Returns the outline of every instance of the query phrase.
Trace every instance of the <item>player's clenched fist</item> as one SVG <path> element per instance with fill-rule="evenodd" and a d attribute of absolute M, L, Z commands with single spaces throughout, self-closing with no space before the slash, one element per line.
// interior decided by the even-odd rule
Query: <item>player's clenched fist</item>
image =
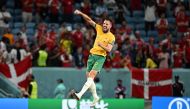
<path fill-rule="evenodd" d="M 81 13 L 81 11 L 77 10 L 76 11 L 75 9 L 74 14 L 78 14 L 77 15 Z"/>

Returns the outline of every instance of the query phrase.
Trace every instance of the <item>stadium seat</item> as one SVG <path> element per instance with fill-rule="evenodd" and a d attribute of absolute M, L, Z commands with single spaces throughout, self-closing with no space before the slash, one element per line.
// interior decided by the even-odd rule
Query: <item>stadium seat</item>
<path fill-rule="evenodd" d="M 60 26 L 58 25 L 60 24 L 54 23 L 49 23 L 48 26 L 50 29 L 51 25 L 54 25 L 57 30 Z"/>
<path fill-rule="evenodd" d="M 76 8 L 74 9 L 80 9 L 81 8 L 81 4 L 79 3 L 75 3 L 74 7 Z"/>
<path fill-rule="evenodd" d="M 7 8 L 11 8 L 14 9 L 14 6 L 15 4 L 13 0 L 9 1 L 8 0 L 6 4 Z"/>
<path fill-rule="evenodd" d="M 133 11 L 133 17 L 144 17 L 144 12 L 142 11 Z"/>
<path fill-rule="evenodd" d="M 14 12 L 15 15 L 20 15 L 21 17 L 22 11 L 21 9 L 15 9 Z"/>
<path fill-rule="evenodd" d="M 18 16 L 14 16 L 14 22 L 22 22 L 22 18 L 21 15 L 16 15 Z"/>
<path fill-rule="evenodd" d="M 147 35 L 149 36 L 147 37 L 153 36 L 154 37 L 158 37 L 158 32 L 156 31 L 148 31 Z"/>
<path fill-rule="evenodd" d="M 128 24 L 128 25 L 133 31 L 135 28 L 133 24 Z"/>
<path fill-rule="evenodd" d="M 14 28 L 21 28 L 23 25 L 24 24 L 20 22 L 16 22 L 15 24 L 14 22 Z"/>
<path fill-rule="evenodd" d="M 34 35 L 35 33 L 34 29 L 27 29 L 26 34 L 29 35 Z"/>
<path fill-rule="evenodd" d="M 143 37 L 144 41 L 147 42 L 149 41 L 149 37 Z"/>
<path fill-rule="evenodd" d="M 145 22 L 143 17 L 138 17 L 140 18 L 135 17 L 132 19 L 135 24 L 140 24 Z"/>
<path fill-rule="evenodd" d="M 144 30 L 145 28 L 145 24 L 143 23 L 139 24 L 138 24 L 135 26 L 136 30 Z"/>
<path fill-rule="evenodd" d="M 9 23 L 9 28 L 13 29 L 14 27 L 12 19 Z"/>
<path fill-rule="evenodd" d="M 166 16 L 169 17 L 174 17 L 174 15 L 173 11 L 168 11 Z"/>
<path fill-rule="evenodd" d="M 140 34 L 142 38 L 146 37 L 146 32 L 143 30 L 139 30 L 140 32 Z"/>
<path fill-rule="evenodd" d="M 28 28 L 34 28 L 36 24 L 32 22 L 31 23 L 27 23 L 26 26 Z"/>
<path fill-rule="evenodd" d="M 75 16 L 73 19 L 74 21 L 80 23 L 78 22 L 82 22 L 82 20 L 80 16 Z"/>
<path fill-rule="evenodd" d="M 115 14 L 113 10 L 109 10 L 109 14 L 108 12 L 109 16 L 114 16 L 114 14 Z"/>
<path fill-rule="evenodd" d="M 168 19 L 168 23 L 171 24 L 175 24 L 175 18 L 173 17 L 169 17 Z"/>
<path fill-rule="evenodd" d="M 8 13 L 9 11 L 12 17 L 14 13 L 14 10 L 10 8 L 6 9 L 8 10 Z"/>
<path fill-rule="evenodd" d="M 120 28 L 121 26 L 121 24 L 115 24 L 116 29 L 117 28 Z"/>
<path fill-rule="evenodd" d="M 133 19 L 132 17 L 131 17 L 125 16 L 125 18 L 128 24 L 134 23 L 133 22 L 132 18 Z"/>
<path fill-rule="evenodd" d="M 95 10 L 92 10 L 91 8 L 90 13 L 94 15 L 95 15 Z"/>
<path fill-rule="evenodd" d="M 16 28 L 12 30 L 12 32 L 15 36 L 19 31 L 20 33 L 20 29 L 18 28 Z"/>

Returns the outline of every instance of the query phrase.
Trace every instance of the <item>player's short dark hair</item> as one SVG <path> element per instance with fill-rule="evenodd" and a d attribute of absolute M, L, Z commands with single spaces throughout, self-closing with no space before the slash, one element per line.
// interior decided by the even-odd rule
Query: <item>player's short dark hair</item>
<path fill-rule="evenodd" d="M 63 79 L 58 79 L 57 82 L 59 83 L 63 83 Z"/>
<path fill-rule="evenodd" d="M 122 80 L 120 79 L 118 79 L 117 82 L 122 82 Z"/>
<path fill-rule="evenodd" d="M 113 20 L 108 17 L 107 17 L 102 20 L 107 20 L 111 22 L 113 22 L 111 21 Z"/>
<path fill-rule="evenodd" d="M 103 19 L 103 21 L 107 20 L 108 21 L 112 24 L 112 19 L 108 17 L 107 17 Z"/>

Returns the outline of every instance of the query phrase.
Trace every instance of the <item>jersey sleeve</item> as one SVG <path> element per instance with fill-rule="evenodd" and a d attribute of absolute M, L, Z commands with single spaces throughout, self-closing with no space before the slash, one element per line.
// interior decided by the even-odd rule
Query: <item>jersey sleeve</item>
<path fill-rule="evenodd" d="M 99 32 L 101 29 L 102 28 L 101 25 L 97 24 L 95 24 L 95 28 L 97 33 L 99 33 Z"/>
<path fill-rule="evenodd" d="M 109 41 L 108 43 L 112 45 L 114 45 L 115 41 L 115 37 L 113 36 L 112 36 Z"/>

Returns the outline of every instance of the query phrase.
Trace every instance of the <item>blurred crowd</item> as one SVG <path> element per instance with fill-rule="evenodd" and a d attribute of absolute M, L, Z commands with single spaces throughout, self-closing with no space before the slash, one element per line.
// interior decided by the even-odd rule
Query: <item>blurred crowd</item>
<path fill-rule="evenodd" d="M 0 63 L 16 63 L 18 62 L 28 55 L 33 55 L 33 66 L 46 67 L 73 67 L 82 68 L 86 66 L 86 62 L 88 58 L 90 48 L 93 46 L 93 42 L 96 37 L 96 32 L 90 25 L 85 22 L 78 16 L 73 15 L 74 9 L 79 9 L 86 14 L 92 17 L 93 20 L 101 24 L 104 18 L 109 17 L 112 19 L 113 27 L 111 31 L 115 34 L 116 40 L 113 50 L 107 57 L 104 67 L 108 70 L 112 68 L 125 68 L 131 66 L 141 68 L 190 68 L 190 24 L 189 20 L 190 14 L 190 4 L 189 0 L 112 0 L 15 0 L 13 9 L 21 10 L 21 14 L 19 16 L 23 19 L 20 21 L 10 11 L 10 7 L 6 5 L 9 1 L 1 0 L 0 5 L 1 8 L 0 13 Z M 22 22 L 22 25 L 17 33 L 12 33 L 13 25 L 16 22 Z M 26 25 L 30 23 L 34 23 L 34 33 L 28 35 L 27 30 L 30 28 Z"/>

